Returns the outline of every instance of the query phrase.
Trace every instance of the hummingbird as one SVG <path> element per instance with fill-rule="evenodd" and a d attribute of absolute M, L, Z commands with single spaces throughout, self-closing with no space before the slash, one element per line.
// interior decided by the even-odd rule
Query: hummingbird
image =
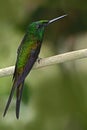
<path fill-rule="evenodd" d="M 16 116 L 17 120 L 19 118 L 20 104 L 22 96 L 23 86 L 24 88 L 24 83 L 25 79 L 31 70 L 34 64 L 38 58 L 38 56 L 40 52 L 41 47 L 44 35 L 45 27 L 46 27 L 50 24 L 63 18 L 68 15 L 66 14 L 64 15 L 63 15 L 59 17 L 55 18 L 51 20 L 42 20 L 34 22 L 31 23 L 28 27 L 26 31 L 26 34 L 25 34 L 23 39 L 21 43 L 18 48 L 17 53 L 17 58 L 15 66 L 15 68 L 13 76 L 13 83 L 9 98 L 8 99 L 4 112 L 3 116 L 5 116 L 9 107 L 10 104 L 15 90 L 16 90 Z"/>

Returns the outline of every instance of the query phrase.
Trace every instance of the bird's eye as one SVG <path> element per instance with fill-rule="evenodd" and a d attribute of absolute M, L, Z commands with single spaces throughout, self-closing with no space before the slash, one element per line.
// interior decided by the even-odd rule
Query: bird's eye
<path fill-rule="evenodd" d="M 41 28 L 41 25 L 38 24 L 37 27 L 37 29 Z"/>

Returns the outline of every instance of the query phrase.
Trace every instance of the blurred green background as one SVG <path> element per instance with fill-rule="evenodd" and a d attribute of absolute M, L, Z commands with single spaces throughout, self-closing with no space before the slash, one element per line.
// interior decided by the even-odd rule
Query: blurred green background
<path fill-rule="evenodd" d="M 55 130 L 87 130 L 87 59 L 83 59 L 75 61 L 43 68 L 36 70 L 32 70 L 30 74 L 26 79 L 21 105 L 20 118 L 19 120 L 16 119 L 15 114 L 15 95 L 12 101 L 10 108 L 5 118 L 2 117 L 3 113 L 10 91 L 12 84 L 12 76 L 4 77 L 0 78 L 0 130 L 10 130 L 8 129 L 15 130 Z M 24 0 L 0 0 L 0 69 L 9 66 L 14 65 L 16 60 L 16 55 L 17 49 L 25 33 L 27 27 L 30 22 L 39 20 L 44 19 L 51 19 L 67 13 L 69 16 L 53 24 L 46 28 L 45 35 L 43 43 L 40 54 L 40 57 L 46 57 L 66 52 L 80 49 L 87 48 L 87 0 L 72 0 L 74 1 L 66 0 Z"/>

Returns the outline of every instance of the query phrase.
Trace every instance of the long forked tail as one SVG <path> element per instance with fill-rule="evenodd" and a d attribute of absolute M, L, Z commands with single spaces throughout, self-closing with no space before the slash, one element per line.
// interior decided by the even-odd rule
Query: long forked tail
<path fill-rule="evenodd" d="M 6 114 L 12 99 L 15 89 L 16 89 L 16 116 L 18 120 L 19 117 L 20 105 L 22 94 L 23 87 L 24 85 L 24 80 L 21 84 L 20 83 L 18 87 L 14 82 L 12 89 L 11 88 L 11 92 L 10 95 L 8 99 L 8 101 L 5 108 L 3 116 L 7 115 Z"/>
<path fill-rule="evenodd" d="M 16 86 L 15 88 L 15 84 L 13 84 L 13 86 L 11 90 L 10 97 L 9 95 L 8 101 L 5 108 L 3 116 L 5 116 L 9 107 L 10 104 L 14 93 Z"/>
<path fill-rule="evenodd" d="M 24 81 L 17 87 L 16 94 L 16 116 L 18 120 L 19 116 L 20 106 L 20 104 L 22 96 L 23 87 L 24 85 Z"/>

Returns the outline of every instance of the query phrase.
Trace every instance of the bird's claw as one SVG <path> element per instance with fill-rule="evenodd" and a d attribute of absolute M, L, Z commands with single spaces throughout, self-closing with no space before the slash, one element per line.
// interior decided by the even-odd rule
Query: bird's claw
<path fill-rule="evenodd" d="M 38 57 L 37 62 L 40 63 L 40 60 L 43 58 L 39 58 Z"/>

